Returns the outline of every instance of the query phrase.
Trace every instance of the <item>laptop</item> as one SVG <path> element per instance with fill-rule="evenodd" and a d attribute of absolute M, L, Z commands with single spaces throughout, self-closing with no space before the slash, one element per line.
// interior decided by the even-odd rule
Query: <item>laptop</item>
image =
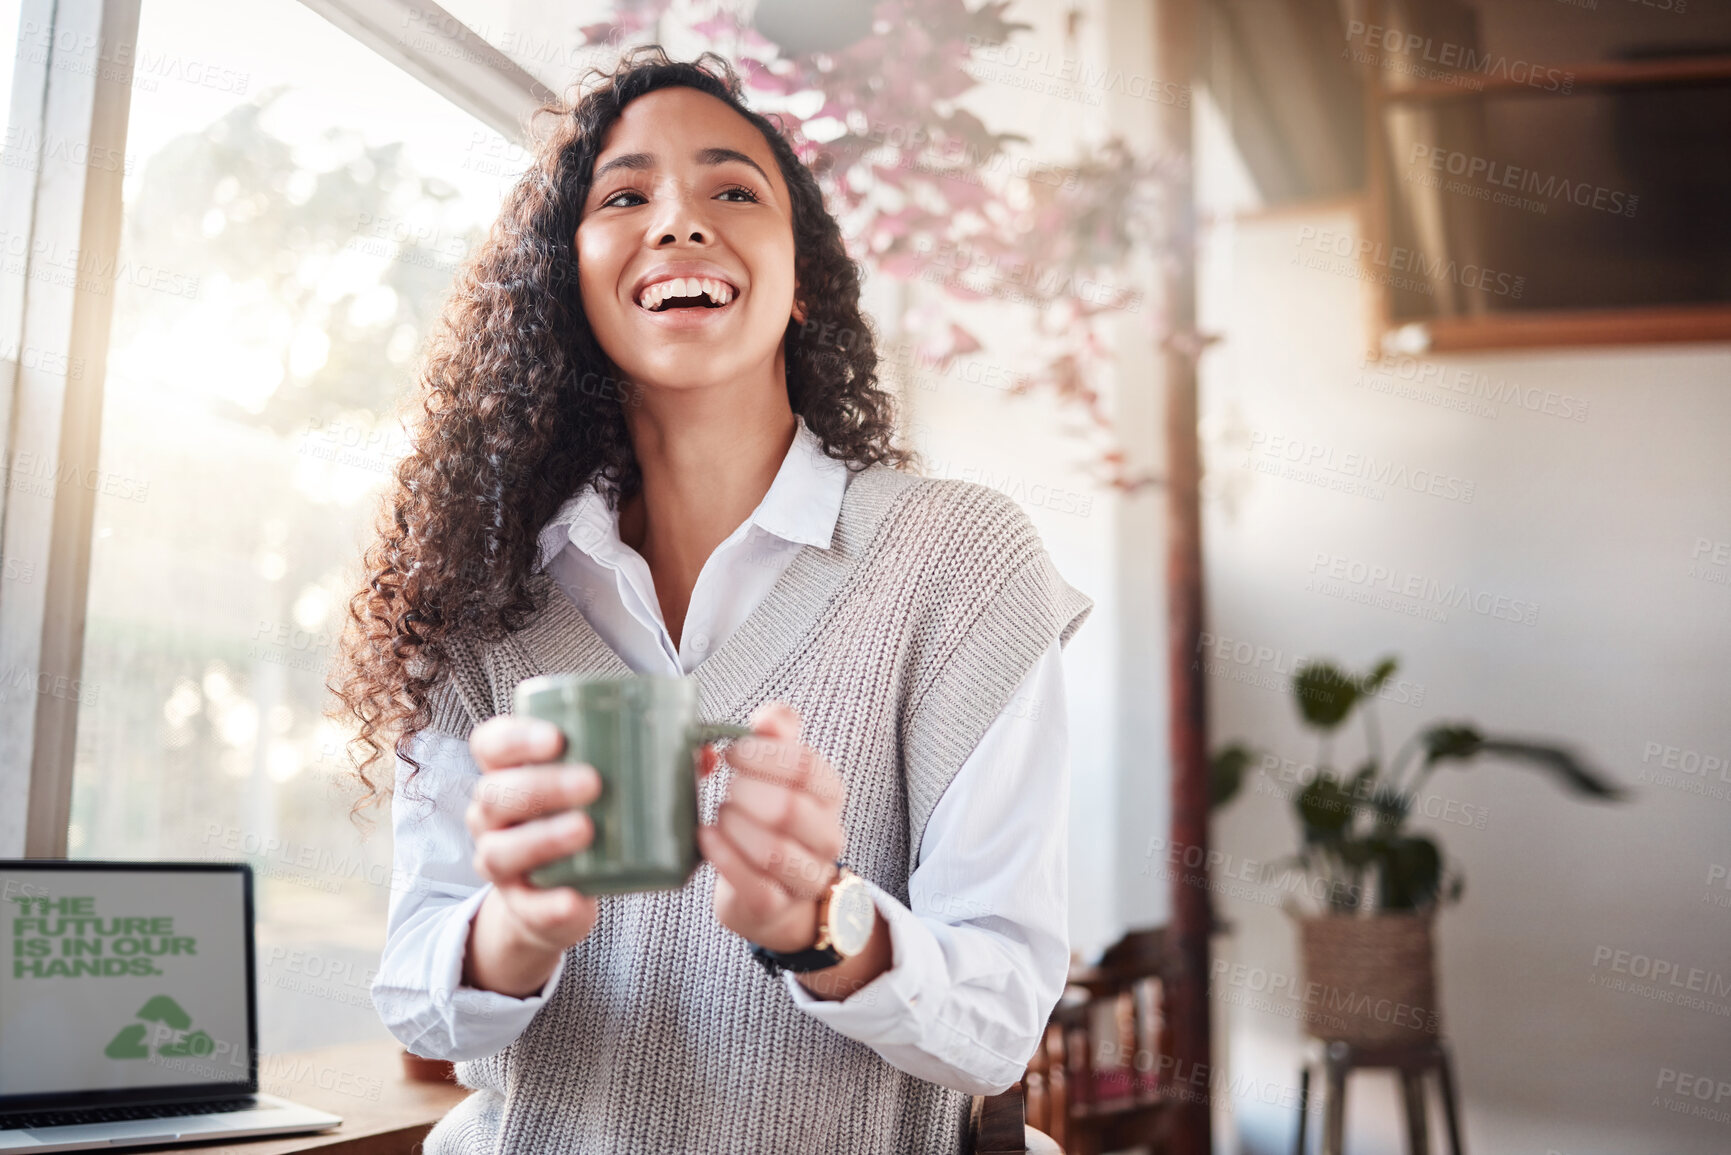
<path fill-rule="evenodd" d="M 0 860 L 0 1109 L 0 1152 L 38 1153 L 119 1148 L 323 1130 L 339 1125 L 340 1117 L 259 1092 L 251 868 L 247 864 L 40 860 Z"/>

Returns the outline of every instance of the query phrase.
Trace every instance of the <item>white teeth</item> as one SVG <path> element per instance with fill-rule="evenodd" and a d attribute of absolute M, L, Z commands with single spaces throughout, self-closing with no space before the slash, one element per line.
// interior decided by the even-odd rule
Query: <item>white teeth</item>
<path fill-rule="evenodd" d="M 658 309 L 669 297 L 682 297 L 705 296 L 716 306 L 724 306 L 731 302 L 735 291 L 724 282 L 710 278 L 673 278 L 648 286 L 640 293 L 639 306 L 651 311 Z"/>

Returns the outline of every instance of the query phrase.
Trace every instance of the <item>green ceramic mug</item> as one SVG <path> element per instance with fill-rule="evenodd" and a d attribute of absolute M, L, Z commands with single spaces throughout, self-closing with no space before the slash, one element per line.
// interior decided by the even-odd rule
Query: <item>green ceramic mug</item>
<path fill-rule="evenodd" d="M 602 782 L 599 798 L 586 808 L 595 832 L 589 847 L 528 872 L 529 881 L 538 887 L 569 886 L 590 895 L 682 888 L 699 863 L 697 789 L 694 753 L 703 743 L 751 734 L 749 727 L 697 721 L 697 681 L 689 677 L 638 675 L 622 678 L 600 678 L 577 674 L 551 674 L 526 679 L 514 689 L 514 715 L 539 718 L 556 724 L 566 739 L 560 763 L 585 763 L 595 768 Z"/>

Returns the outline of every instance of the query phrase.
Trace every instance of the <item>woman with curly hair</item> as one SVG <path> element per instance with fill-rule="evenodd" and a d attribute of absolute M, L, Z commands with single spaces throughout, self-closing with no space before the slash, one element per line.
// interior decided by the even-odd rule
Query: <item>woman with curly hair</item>
<path fill-rule="evenodd" d="M 907 472 L 851 261 L 814 178 L 774 124 L 746 108 L 733 70 L 713 55 L 678 64 L 656 48 L 638 51 L 557 117 L 484 244 L 460 272 L 421 373 L 413 448 L 398 468 L 344 633 L 340 715 L 360 727 L 362 806 L 389 790 L 374 768 L 392 742 L 396 872 L 375 1002 L 391 1031 L 416 1054 L 453 1060 L 470 1095 L 428 1135 L 428 1152 L 892 1153 L 964 1151 L 970 1095 L 999 1093 L 1020 1077 L 1062 988 L 1067 965 L 1067 784 L 1061 651 L 1092 605 L 1057 574 L 1024 513 L 996 490 Z M 555 727 L 509 714 L 515 684 L 537 674 L 691 675 L 706 719 L 749 723 L 754 736 L 700 758 L 700 867 L 682 889 L 597 897 L 528 883 L 529 870 L 588 845 L 599 780 L 591 767 L 547 766 L 561 751 Z M 822 935 L 835 895 L 854 895 L 855 934 Z"/>

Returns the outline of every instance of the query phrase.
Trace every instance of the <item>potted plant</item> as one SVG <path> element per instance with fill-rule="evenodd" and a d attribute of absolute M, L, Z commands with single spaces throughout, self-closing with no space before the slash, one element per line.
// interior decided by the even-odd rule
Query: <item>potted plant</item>
<path fill-rule="evenodd" d="M 1534 766 L 1552 773 L 1569 792 L 1602 800 L 1616 800 L 1622 794 L 1561 745 L 1483 735 L 1470 724 L 1439 721 L 1417 731 L 1386 762 L 1374 702 L 1398 667 L 1390 656 L 1362 676 L 1352 676 L 1327 660 L 1307 663 L 1294 674 L 1292 685 L 1301 718 L 1320 735 L 1315 777 L 1292 797 L 1302 839 L 1299 851 L 1284 863 L 1303 871 L 1321 910 L 1297 914 L 1308 1033 L 1315 1037 L 1373 1044 L 1438 1032 L 1432 936 L 1434 914 L 1443 902 L 1459 900 L 1464 883 L 1433 838 L 1407 828 L 1426 782 L 1437 769 L 1488 757 Z M 1211 798 L 1217 807 L 1234 797 L 1258 754 L 1242 743 L 1219 750 L 1212 760 Z M 1364 721 L 1365 760 L 1348 775 L 1333 766 L 1334 738 L 1356 711 Z"/>

